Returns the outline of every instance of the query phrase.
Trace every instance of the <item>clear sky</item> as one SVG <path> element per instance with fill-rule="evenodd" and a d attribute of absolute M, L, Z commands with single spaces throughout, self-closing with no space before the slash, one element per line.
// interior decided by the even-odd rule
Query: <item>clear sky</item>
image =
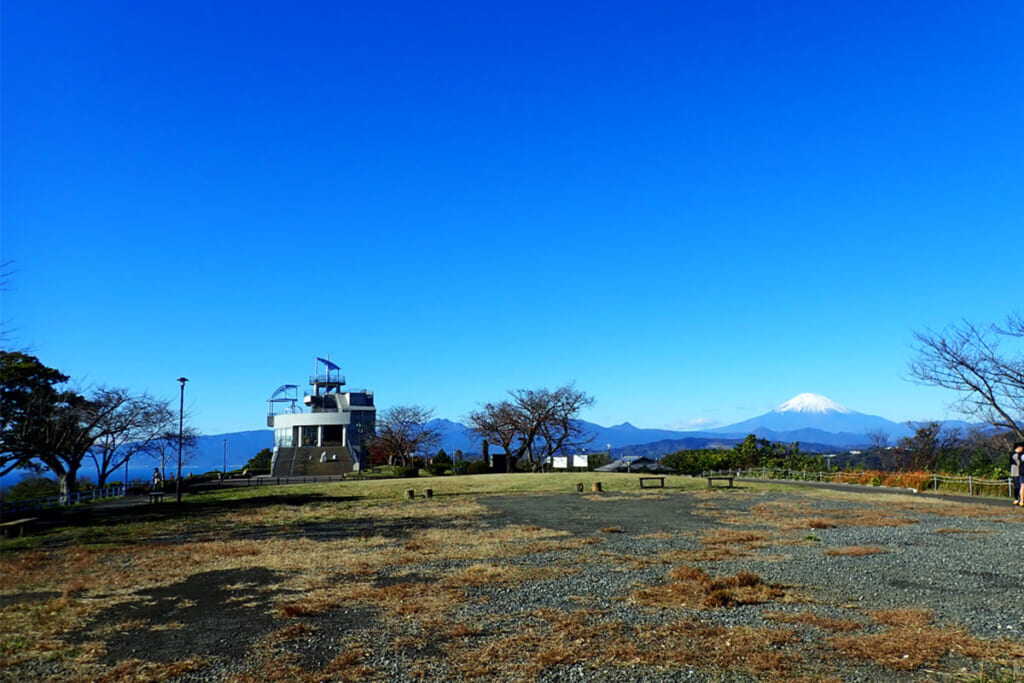
<path fill-rule="evenodd" d="M 378 407 L 416 402 L 454 420 L 513 388 L 555 387 L 571 380 L 597 400 L 583 418 L 599 423 L 681 428 L 729 424 L 765 412 L 801 392 L 818 392 L 854 410 L 900 420 L 950 417 L 951 394 L 906 380 L 913 332 L 965 319 L 993 323 L 1024 307 L 1024 2 L 478 2 L 298 2 L 5 0 L 2 14 L 2 260 L 11 264 L 1 302 L 7 347 L 26 349 L 85 385 L 108 384 L 178 400 L 177 376 L 187 376 L 186 402 L 199 429 L 209 434 L 264 428 L 267 397 L 282 383 L 305 384 L 318 354 L 341 364 L 351 386 L 375 390 Z"/>

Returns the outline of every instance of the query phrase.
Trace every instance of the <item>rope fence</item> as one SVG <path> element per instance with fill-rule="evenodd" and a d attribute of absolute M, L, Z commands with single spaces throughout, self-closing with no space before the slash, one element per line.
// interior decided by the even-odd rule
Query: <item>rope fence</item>
<path fill-rule="evenodd" d="M 923 490 L 950 491 L 978 495 L 1000 497 L 1004 495 L 1014 498 L 1012 478 L 998 479 L 987 479 L 970 475 L 958 476 L 926 472 L 895 473 L 875 471 L 853 472 L 842 471 L 832 472 L 812 472 L 804 470 L 762 468 L 727 470 L 706 470 L 701 476 L 713 476 L 730 475 L 740 478 L 800 481 L 813 481 L 825 483 L 841 483 L 904 488 L 919 491 Z"/>

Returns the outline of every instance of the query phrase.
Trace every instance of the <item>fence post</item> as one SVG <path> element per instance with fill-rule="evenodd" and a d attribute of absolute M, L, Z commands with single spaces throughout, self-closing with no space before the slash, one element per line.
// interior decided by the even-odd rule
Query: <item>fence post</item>
<path fill-rule="evenodd" d="M 973 496 L 973 489 L 972 478 L 970 474 L 968 476 L 969 494 Z"/>

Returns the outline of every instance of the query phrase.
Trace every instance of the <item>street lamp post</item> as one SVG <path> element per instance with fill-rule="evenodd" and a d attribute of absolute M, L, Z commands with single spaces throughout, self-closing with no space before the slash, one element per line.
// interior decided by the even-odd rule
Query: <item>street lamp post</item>
<path fill-rule="evenodd" d="M 180 384 L 179 430 L 179 442 L 177 466 L 176 491 L 176 503 L 181 504 L 181 477 L 182 461 L 183 439 L 183 405 L 185 385 L 188 379 L 180 376 L 177 380 Z"/>
<path fill-rule="evenodd" d="M 223 454 L 223 460 L 222 477 L 226 477 L 226 450 L 227 440 L 225 437 L 223 440 L 224 451 Z"/>

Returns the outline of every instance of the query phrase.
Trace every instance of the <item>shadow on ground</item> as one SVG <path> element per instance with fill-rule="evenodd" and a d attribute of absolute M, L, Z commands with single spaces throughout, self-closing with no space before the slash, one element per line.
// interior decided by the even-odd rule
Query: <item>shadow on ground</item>
<path fill-rule="evenodd" d="M 697 513 L 696 508 L 702 501 L 693 495 L 635 496 L 612 493 L 594 495 L 566 494 L 546 495 L 494 496 L 482 497 L 477 500 L 492 511 L 501 522 L 541 526 L 584 536 L 596 535 L 603 529 L 614 526 L 630 534 L 700 531 L 716 525 L 715 521 Z M 733 496 L 734 488 L 730 493 L 722 492 L 715 496 L 716 506 L 733 506 L 739 510 L 747 509 L 750 501 Z"/>
<path fill-rule="evenodd" d="M 343 503 L 358 500 L 356 496 L 330 496 L 312 493 L 293 495 L 269 495 L 250 498 L 199 502 L 187 502 L 180 506 L 172 501 L 151 504 L 147 504 L 144 497 L 91 505 L 84 505 L 68 509 L 43 510 L 32 514 L 39 519 L 35 527 L 41 530 L 89 526 L 98 527 L 154 522 L 177 518 L 206 519 L 237 510 L 253 511 L 265 507 L 284 505 L 297 507 L 314 503 Z"/>
<path fill-rule="evenodd" d="M 244 659 L 256 642 L 297 621 L 274 613 L 273 604 L 281 592 L 266 589 L 281 580 L 281 574 L 265 568 L 253 568 L 211 571 L 193 575 L 174 585 L 139 591 L 132 602 L 118 605 L 97 614 L 72 640 L 80 642 L 99 639 L 107 645 L 103 662 L 111 666 L 124 659 L 137 659 L 154 662 L 172 662 L 181 660 L 184 654 L 231 661 Z M 330 610 L 329 615 L 302 619 L 302 623 L 314 627 L 327 620 L 332 637 L 363 626 L 376 617 L 374 611 L 365 607 Z M 316 646 L 294 653 L 309 666 L 321 666 L 335 654 L 338 638 L 320 639 Z"/>

